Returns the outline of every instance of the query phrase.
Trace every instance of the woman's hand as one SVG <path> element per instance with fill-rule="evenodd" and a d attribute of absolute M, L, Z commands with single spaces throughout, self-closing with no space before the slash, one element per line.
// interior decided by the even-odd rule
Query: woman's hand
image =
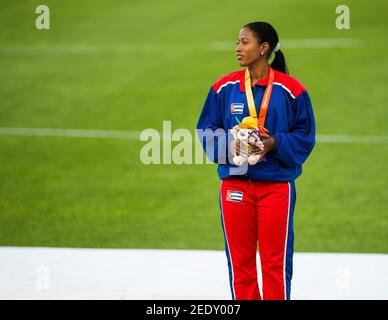
<path fill-rule="evenodd" d="M 255 146 L 250 146 L 250 150 L 249 154 L 260 155 L 260 159 L 263 159 L 267 153 L 275 148 L 276 143 L 274 138 L 273 137 L 269 137 L 267 138 L 262 138 L 262 142 L 264 146 L 263 150 Z M 241 148 L 240 146 L 240 142 L 238 139 L 234 139 L 230 142 L 229 147 L 230 152 L 233 156 L 240 155 L 242 152 L 242 155 L 248 156 L 247 153 L 247 148 Z"/>
<path fill-rule="evenodd" d="M 265 158 L 266 153 L 267 153 L 275 148 L 276 143 L 274 138 L 273 137 L 270 137 L 266 138 L 262 138 L 262 141 L 264 145 L 264 149 L 262 150 L 261 151 L 258 147 L 252 146 L 250 154 L 259 155 L 260 155 L 260 161 Z"/>

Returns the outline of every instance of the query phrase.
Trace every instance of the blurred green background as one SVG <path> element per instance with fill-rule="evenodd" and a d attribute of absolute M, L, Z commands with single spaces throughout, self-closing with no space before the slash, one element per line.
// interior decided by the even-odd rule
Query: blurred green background
<path fill-rule="evenodd" d="M 337 39 L 350 46 L 333 45 L 326 48 L 282 46 L 291 75 L 297 77 L 309 91 L 314 107 L 318 135 L 378 135 L 386 138 L 380 143 L 318 143 L 303 168 L 303 175 L 296 180 L 297 202 L 295 213 L 295 250 L 315 252 L 388 252 L 388 163 L 387 86 L 388 80 L 387 1 L 322 1 L 292 0 L 272 1 L 157 1 L 153 0 L 105 1 L 61 1 L 45 0 L 50 9 L 51 30 L 35 29 L 36 7 L 41 1 L 0 1 L 0 127 L 94 129 L 140 131 L 146 128 L 162 129 L 162 120 L 172 120 L 173 129 L 186 128 L 193 130 L 211 84 L 222 75 L 240 69 L 234 55 L 234 44 L 241 26 L 251 21 L 264 20 L 273 24 L 284 44 L 291 39 Z M 102 247 L 194 249 L 224 249 L 218 204 L 219 181 L 215 165 L 143 165 L 138 154 L 145 143 L 135 139 L 114 139 L 14 136 L 4 134 L 0 136 L 0 246 Z M 336 30 L 336 5 L 345 4 L 350 8 L 350 30 Z"/>

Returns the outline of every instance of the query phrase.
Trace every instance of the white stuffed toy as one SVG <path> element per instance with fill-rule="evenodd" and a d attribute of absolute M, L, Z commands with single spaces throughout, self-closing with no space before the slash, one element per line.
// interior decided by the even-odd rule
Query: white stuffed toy
<path fill-rule="evenodd" d="M 240 154 L 233 157 L 233 161 L 236 166 L 242 166 L 247 160 L 249 165 L 254 165 L 258 163 L 261 159 L 261 155 L 255 155 L 250 153 L 253 145 L 262 150 L 264 149 L 264 145 L 260 138 L 260 131 L 257 127 L 257 119 L 250 117 L 245 117 L 239 125 L 232 128 L 231 131 L 235 139 L 240 141 Z"/>

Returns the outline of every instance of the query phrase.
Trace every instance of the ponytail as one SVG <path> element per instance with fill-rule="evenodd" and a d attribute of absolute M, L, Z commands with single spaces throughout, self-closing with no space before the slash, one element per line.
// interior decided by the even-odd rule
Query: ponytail
<path fill-rule="evenodd" d="M 280 49 L 275 52 L 273 52 L 275 56 L 273 62 L 272 60 L 271 66 L 272 68 L 283 73 L 289 74 L 288 73 L 288 69 L 286 65 L 285 58 L 281 50 Z"/>

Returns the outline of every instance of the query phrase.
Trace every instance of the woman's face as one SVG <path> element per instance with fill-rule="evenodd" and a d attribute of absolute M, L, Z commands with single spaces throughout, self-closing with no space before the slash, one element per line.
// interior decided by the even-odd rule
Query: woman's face
<path fill-rule="evenodd" d="M 237 40 L 236 47 L 236 53 L 237 59 L 239 63 L 242 67 L 250 65 L 266 56 L 261 54 L 262 51 L 266 51 L 263 46 L 263 44 L 259 44 L 259 42 L 254 33 L 248 28 L 244 28 L 240 30 L 239 36 Z"/>

